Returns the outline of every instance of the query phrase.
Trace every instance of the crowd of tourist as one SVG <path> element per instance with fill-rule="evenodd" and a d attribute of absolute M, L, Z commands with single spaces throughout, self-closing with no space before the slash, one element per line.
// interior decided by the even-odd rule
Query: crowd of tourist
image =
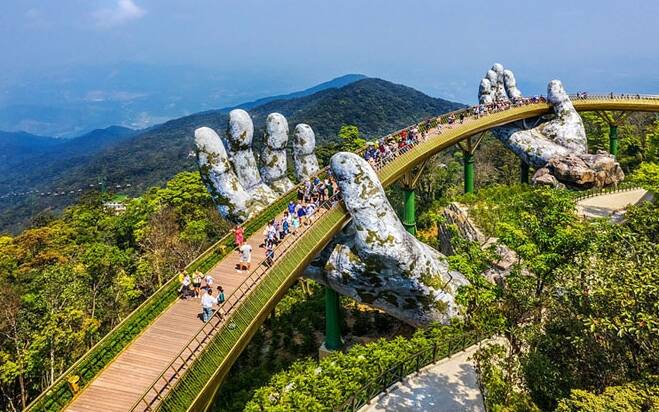
<path fill-rule="evenodd" d="M 389 162 L 411 147 L 425 140 L 429 131 L 435 129 L 437 133 L 441 133 L 443 128 L 452 128 L 454 124 L 463 124 L 467 118 L 479 118 L 485 115 L 528 104 L 547 102 L 543 96 L 534 96 L 473 106 L 456 113 L 450 113 L 442 118 L 427 119 L 414 126 L 405 129 L 376 141 L 367 142 L 362 154 L 364 158 L 373 167 Z M 281 217 L 270 220 L 263 231 L 263 242 L 258 246 L 265 249 L 265 258 L 263 263 L 267 268 L 274 264 L 276 247 L 284 241 L 288 235 L 296 235 L 303 225 L 309 225 L 311 217 L 316 213 L 325 201 L 332 198 L 338 190 L 331 175 L 331 171 L 328 171 L 328 178 L 322 179 L 317 176 L 304 181 L 297 189 L 296 201 L 290 201 Z M 213 278 L 209 273 L 205 276 L 197 271 L 191 276 L 183 271 L 179 276 L 181 286 L 180 290 L 182 299 L 199 298 L 203 309 L 202 318 L 205 322 L 213 315 L 213 305 L 220 305 L 224 300 L 224 293 L 221 286 L 217 287 L 217 296 L 213 296 Z M 237 266 L 237 272 L 250 271 L 253 248 L 245 239 L 245 228 L 238 224 L 232 230 L 240 260 Z"/>
<path fill-rule="evenodd" d="M 338 191 L 330 171 L 327 178 L 313 177 L 307 180 L 297 188 L 296 201 L 290 201 L 282 216 L 269 221 L 263 232 L 263 242 L 258 246 L 265 249 L 265 258 L 262 263 L 268 268 L 274 264 L 276 247 L 289 235 L 296 235 L 302 226 L 310 224 L 310 220 L 326 200 L 331 200 Z M 217 296 L 213 296 L 213 286 L 214 280 L 210 273 L 205 276 L 198 270 L 191 275 L 184 271 L 179 274 L 180 289 L 179 290 L 181 299 L 187 300 L 195 298 L 201 299 L 202 312 L 201 319 L 205 322 L 213 315 L 213 305 L 220 305 L 224 300 L 224 292 L 221 286 L 217 287 Z M 245 228 L 239 224 L 232 229 L 239 259 L 236 269 L 239 273 L 251 270 L 251 264 L 253 248 L 245 239 Z"/>
<path fill-rule="evenodd" d="M 379 163 L 391 160 L 410 147 L 426 139 L 428 131 L 435 129 L 436 133 L 441 133 L 444 128 L 451 128 L 456 124 L 462 124 L 469 118 L 477 119 L 488 114 L 495 113 L 515 107 L 519 107 L 530 104 L 546 102 L 546 98 L 542 96 L 534 96 L 476 105 L 457 112 L 450 113 L 444 117 L 424 120 L 416 125 L 409 127 L 391 135 L 386 136 L 376 141 L 367 142 L 366 147 L 363 152 L 363 157 L 374 167 Z"/>
<path fill-rule="evenodd" d="M 616 98 L 627 99 L 640 99 L 643 97 L 639 94 L 615 94 L 612 92 L 605 96 L 609 97 L 608 98 L 612 99 Z M 572 96 L 575 99 L 588 99 L 589 96 L 587 92 L 577 92 L 576 94 Z"/>
<path fill-rule="evenodd" d="M 217 297 L 213 297 L 213 287 L 214 279 L 210 273 L 204 275 L 200 271 L 196 271 L 191 275 L 185 271 L 178 273 L 180 286 L 179 291 L 181 298 L 185 300 L 194 299 L 200 299 L 202 307 L 202 320 L 206 322 L 212 313 L 212 305 L 215 304 L 219 305 L 224 302 L 225 298 L 224 294 L 224 290 L 222 286 L 217 286 Z"/>
<path fill-rule="evenodd" d="M 260 246 L 266 249 L 264 264 L 269 267 L 274 263 L 275 255 L 275 247 L 281 243 L 289 234 L 295 235 L 302 225 L 308 225 L 311 218 L 319 209 L 325 201 L 332 198 L 336 192 L 334 182 L 331 176 L 323 180 L 318 177 L 313 177 L 307 180 L 297 188 L 296 201 L 290 201 L 281 218 L 277 218 L 270 221 L 266 226 L 263 232 L 263 241 Z"/>

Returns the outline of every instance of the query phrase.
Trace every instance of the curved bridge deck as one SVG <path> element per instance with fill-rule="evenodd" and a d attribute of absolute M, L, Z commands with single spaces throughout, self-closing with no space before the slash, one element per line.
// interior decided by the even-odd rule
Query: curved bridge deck
<path fill-rule="evenodd" d="M 129 411 L 133 404 L 140 399 L 143 393 L 161 374 L 195 334 L 199 332 L 204 325 L 200 318 L 201 312 L 200 300 L 194 298 L 189 300 L 179 300 L 155 320 L 152 325 L 125 350 L 68 406 L 67 411 L 83 412 L 102 411 Z M 213 276 L 214 285 L 220 285 L 224 288 L 227 298 L 232 295 L 248 276 L 248 272 L 237 272 L 236 267 L 239 262 L 238 252 L 234 251 L 208 272 Z M 254 262 L 261 262 L 266 256 L 263 248 L 258 247 L 262 238 L 262 229 L 246 240 L 253 248 L 252 258 Z"/>
<path fill-rule="evenodd" d="M 272 268 L 254 267 L 251 273 L 237 273 L 234 267 L 238 258 L 236 252 L 229 254 L 211 270 L 217 284 L 223 285 L 228 301 L 234 296 L 231 306 L 224 305 L 227 315 L 224 321 L 211 321 L 205 325 L 197 318 L 201 308 L 198 300 L 178 301 L 169 307 L 137 338 L 98 375 L 66 408 L 70 411 L 114 411 L 163 409 L 168 410 L 203 410 L 208 408 L 223 378 L 265 318 L 308 263 L 332 238 L 350 218 L 339 201 L 329 209 L 320 209 L 314 218 L 313 223 L 295 237 L 291 237 L 278 249 L 276 262 Z M 475 118 L 469 117 L 461 124 L 456 123 L 450 128 L 444 125 L 442 131 L 431 130 L 426 139 L 378 170 L 378 175 L 385 186 L 391 184 L 416 165 L 440 151 L 482 131 L 505 124 L 549 113 L 552 107 L 545 103 L 535 103 L 507 109 Z M 604 110 L 659 111 L 659 97 L 611 98 L 607 96 L 592 96 L 585 99 L 573 99 L 574 107 L 580 111 Z M 253 266 L 264 258 L 264 250 L 257 247 L 261 242 L 261 230 L 247 240 L 254 247 Z"/>

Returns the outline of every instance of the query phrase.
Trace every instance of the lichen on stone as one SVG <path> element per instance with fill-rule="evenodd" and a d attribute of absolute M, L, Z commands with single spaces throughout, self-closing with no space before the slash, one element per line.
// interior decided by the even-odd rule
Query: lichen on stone
<path fill-rule="evenodd" d="M 553 116 L 540 118 L 543 123 L 534 128 L 527 130 L 511 125 L 502 126 L 492 129 L 492 134 L 523 160 L 527 164 L 537 169 L 545 168 L 551 161 L 555 164 L 574 162 L 566 159 L 571 156 L 582 159 L 586 167 L 574 168 L 572 173 L 554 174 L 554 168 L 547 168 L 554 179 L 547 177 L 544 171 L 532 181 L 544 184 L 556 179 L 556 186 L 565 184 L 577 187 L 587 188 L 599 184 L 616 184 L 624 179 L 624 173 L 614 158 L 607 158 L 605 154 L 588 155 L 586 132 L 581 118 L 572 103 L 560 80 L 551 80 L 547 87 L 547 100 L 553 109 Z M 512 72 L 504 70 L 499 74 L 503 66 L 496 64 L 486 74 L 479 87 L 479 101 L 484 104 L 514 101 L 521 97 Z M 589 167 L 594 163 L 592 156 L 602 160 L 607 166 L 596 168 Z M 587 176 L 599 172 L 605 175 L 596 184 Z"/>

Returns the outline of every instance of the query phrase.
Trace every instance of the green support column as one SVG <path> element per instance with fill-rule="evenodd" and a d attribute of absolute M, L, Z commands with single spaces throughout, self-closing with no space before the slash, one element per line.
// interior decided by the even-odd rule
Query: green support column
<path fill-rule="evenodd" d="M 340 312 L 339 297 L 336 291 L 328 287 L 325 287 L 325 301 L 326 321 L 326 325 L 325 348 L 328 350 L 338 350 L 344 345 L 341 337 L 340 320 Z"/>
<path fill-rule="evenodd" d="M 472 153 L 464 152 L 464 193 L 474 193 L 474 157 Z"/>
<path fill-rule="evenodd" d="M 618 126 L 616 125 L 611 124 L 610 126 L 609 141 L 609 151 L 613 156 L 617 156 L 618 148 Z"/>
<path fill-rule="evenodd" d="M 529 182 L 529 165 L 521 159 L 520 180 L 521 184 L 528 184 Z"/>
<path fill-rule="evenodd" d="M 415 202 L 415 190 L 412 188 L 404 187 L 404 209 L 403 224 L 406 230 L 412 235 L 416 236 L 416 226 L 415 217 L 416 213 Z"/>

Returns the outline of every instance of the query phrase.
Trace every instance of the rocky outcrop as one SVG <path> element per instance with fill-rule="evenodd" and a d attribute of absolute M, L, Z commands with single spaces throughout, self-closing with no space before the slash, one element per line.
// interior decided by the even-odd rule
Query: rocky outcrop
<path fill-rule="evenodd" d="M 262 210 L 276 200 L 279 196 L 292 188 L 293 184 L 287 177 L 286 145 L 288 140 L 288 124 L 284 116 L 275 112 L 267 117 L 265 139 L 260 172 L 252 148 L 254 128 L 249 114 L 240 108 L 230 111 L 226 135 L 223 139 L 212 129 L 204 127 L 195 130 L 196 153 L 201 177 L 221 214 L 234 222 L 242 222 Z M 308 125 L 300 124 L 296 128 L 293 150 L 296 154 L 296 169 L 298 179 L 306 179 L 318 171 L 318 163 L 314 154 L 315 142 L 314 133 Z"/>
<path fill-rule="evenodd" d="M 344 233 L 340 242 L 335 244 L 328 258 L 323 271 L 309 271 L 315 279 L 356 300 L 382 309 L 393 316 L 414 326 L 425 325 L 433 321 L 447 323 L 451 318 L 459 315 L 459 310 L 454 298 L 459 286 L 467 284 L 466 279 L 458 272 L 449 270 L 447 261 L 442 254 L 421 242 L 406 231 L 386 197 L 383 189 L 375 172 L 365 160 L 355 154 L 342 152 L 334 155 L 331 160 L 331 169 L 343 194 L 346 207 L 353 220 Z"/>
<path fill-rule="evenodd" d="M 533 180 L 539 184 L 550 184 L 556 186 L 563 184 L 584 188 L 616 184 L 624 179 L 624 174 L 615 159 L 606 153 L 588 154 L 586 134 L 582 120 L 572 103 L 560 80 L 551 80 L 547 88 L 547 100 L 552 107 L 554 114 L 549 118 L 543 118 L 539 126 L 527 130 L 511 125 L 495 128 L 491 132 L 526 163 L 537 169 L 548 168 L 539 172 Z M 479 88 L 479 101 L 486 105 L 495 105 L 502 102 L 518 102 L 521 97 L 513 73 L 499 64 L 495 64 L 481 81 Z M 568 172 L 563 168 L 573 164 L 576 168 Z"/>
<path fill-rule="evenodd" d="M 482 249 L 494 248 L 494 255 L 497 257 L 490 262 L 491 266 L 482 274 L 485 278 L 494 283 L 501 283 L 510 272 L 512 266 L 519 261 L 516 252 L 498 241 L 496 237 L 485 236 L 470 218 L 467 207 L 455 202 L 451 202 L 443 211 L 445 222 L 439 225 L 438 237 L 441 252 L 447 255 L 451 255 L 455 254 L 453 243 L 457 235 L 468 242 L 477 242 Z"/>
<path fill-rule="evenodd" d="M 452 241 L 457 235 L 470 242 L 476 242 L 482 245 L 487 241 L 487 239 L 469 217 L 465 207 L 456 202 L 452 202 L 444 208 L 443 215 L 445 219 L 445 223 L 440 224 L 438 230 L 439 250 L 446 255 L 451 255 L 455 254 L 455 250 Z"/>
<path fill-rule="evenodd" d="M 556 186 L 559 181 L 569 186 L 576 187 L 603 187 L 617 184 L 624 179 L 624 174 L 619 164 L 612 155 L 599 150 L 597 154 L 582 154 L 578 155 L 570 154 L 566 156 L 554 157 L 542 168 L 537 171 L 533 178 L 533 182 L 537 184 L 546 184 L 544 176 L 550 175 L 555 177 L 556 182 L 550 182 L 551 185 Z"/>

